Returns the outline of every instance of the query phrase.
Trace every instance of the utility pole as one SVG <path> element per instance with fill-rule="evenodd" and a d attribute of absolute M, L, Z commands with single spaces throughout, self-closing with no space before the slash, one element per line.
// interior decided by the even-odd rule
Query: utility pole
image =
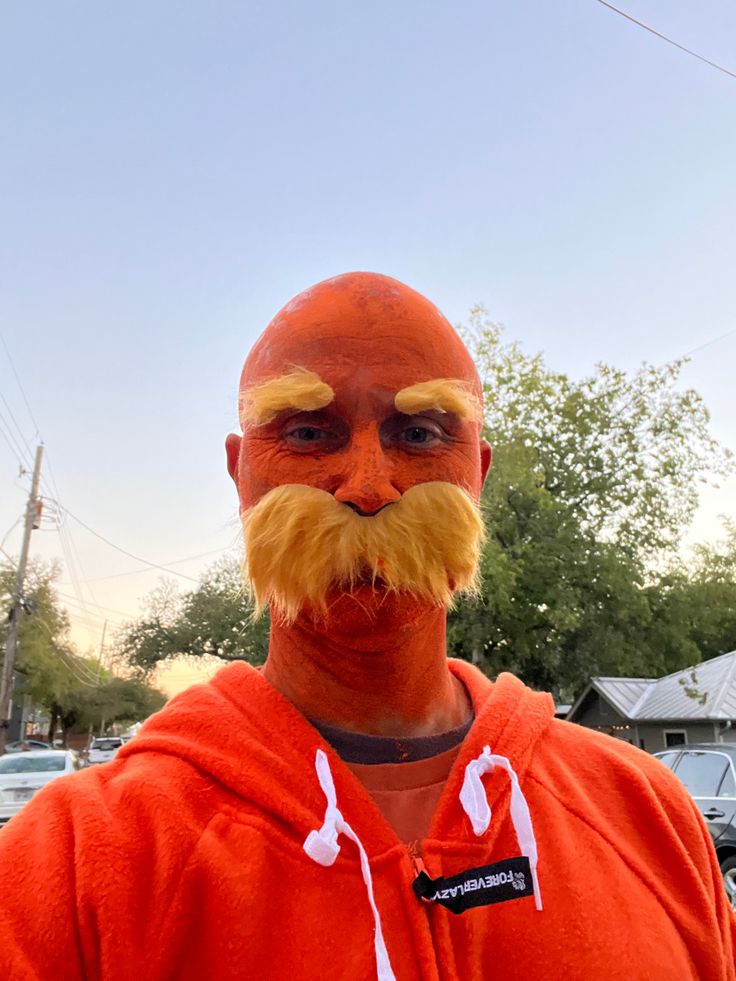
<path fill-rule="evenodd" d="M 12 699 L 13 677 L 18 641 L 20 619 L 23 613 L 23 593 L 30 542 L 31 532 L 37 525 L 40 508 L 40 501 L 38 497 L 43 449 L 43 443 L 36 448 L 35 461 L 31 489 L 26 508 L 24 532 L 17 573 L 15 589 L 8 615 L 8 634 L 6 640 L 3 667 L 0 677 L 0 754 L 4 751 L 12 710 Z"/>
<path fill-rule="evenodd" d="M 99 688 L 101 674 L 102 662 L 107 624 L 107 619 L 104 619 L 103 626 L 97 665 L 97 684 Z M 103 715 L 100 722 L 100 730 L 99 735 L 104 736 L 104 726 L 105 720 Z"/>

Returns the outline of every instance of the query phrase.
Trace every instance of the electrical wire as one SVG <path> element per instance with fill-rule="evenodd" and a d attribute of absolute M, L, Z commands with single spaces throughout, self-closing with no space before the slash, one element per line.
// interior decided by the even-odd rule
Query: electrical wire
<path fill-rule="evenodd" d="M 89 612 L 77 571 L 76 560 L 68 540 L 64 523 L 60 519 L 57 522 L 57 529 L 61 546 L 65 561 L 72 583 L 72 587 L 78 602 L 86 614 L 89 614 Z"/>
<path fill-rule="evenodd" d="M 227 548 L 218 548 L 165 563 L 163 567 L 167 568 L 172 565 L 181 564 L 216 554 L 221 554 L 230 550 Z M 86 579 L 85 583 L 93 583 L 130 576 L 146 574 L 149 570 L 145 569 L 128 570 L 124 572 Z"/>
<path fill-rule="evenodd" d="M 54 503 L 61 499 L 55 477 L 51 459 L 48 448 L 45 448 L 44 463 L 44 471 L 42 472 L 41 479 L 42 486 L 46 489 L 46 497 L 54 500 Z M 48 482 L 46 478 L 46 471 L 48 474 Z"/>
<path fill-rule="evenodd" d="M 0 391 L 0 400 L 3 404 L 21 442 L 23 443 L 28 454 L 28 459 L 32 460 L 34 455 L 29 443 L 17 421 L 11 407 L 3 394 Z M 13 431 L 3 416 L 3 420 L 10 431 Z"/>
<path fill-rule="evenodd" d="M 56 508 L 52 516 L 59 538 L 66 565 L 70 576 L 78 607 L 82 610 L 88 622 L 93 622 L 94 615 L 88 608 L 83 586 L 87 588 L 93 604 L 102 614 L 103 608 L 99 603 L 90 584 L 83 574 L 81 557 L 70 528 L 63 519 L 67 513 L 89 531 L 113 547 L 142 563 L 196 582 L 196 579 L 147 561 L 124 550 L 97 533 L 60 504 L 60 496 L 50 458 L 47 451 L 44 470 L 41 475 L 41 485 L 46 494 L 47 502 Z M 21 445 L 23 443 L 31 461 L 34 455 L 21 427 L 5 397 L 0 392 L 0 397 L 20 438 L 21 443 L 16 439 L 12 428 L 0 411 L 0 431 L 23 470 L 32 469 Z M 36 435 L 40 437 L 40 428 L 34 414 L 7 344 L 0 333 L 0 340 Z M 75 619 L 83 620 L 79 613 L 74 612 Z M 108 618 L 102 615 L 97 619 Z M 120 611 L 114 611 L 124 616 Z"/>
<path fill-rule="evenodd" d="M 622 10 L 618 8 L 606 0 L 597 0 L 599 3 L 657 37 L 723 73 L 733 78 L 736 78 L 736 72 L 735 72 L 708 59 L 689 48 L 677 42 Z"/>
<path fill-rule="evenodd" d="M 10 405 L 4 395 L 0 392 L 0 398 L 7 411 L 12 427 L 0 411 L 0 419 L 7 430 L 7 435 L 5 429 L 0 427 L 0 431 L 16 457 L 23 470 L 32 471 L 33 453 L 22 429 L 16 418 Z M 38 428 L 9 349 L 2 335 L 0 333 L 0 342 L 4 350 L 17 385 L 22 397 L 32 423 L 38 436 Z M 25 445 L 25 451 L 14 435 L 12 425 L 20 437 L 20 441 Z M 28 457 L 24 456 L 27 451 Z"/>
<path fill-rule="evenodd" d="M 87 665 L 81 659 L 77 658 L 72 663 L 68 658 L 73 657 L 65 652 L 61 646 L 55 646 L 53 652 L 59 661 L 75 678 L 81 684 L 91 688 L 100 688 L 99 680 Z M 54 632 L 44 618 L 35 613 L 35 622 L 45 630 L 51 641 L 55 643 Z"/>
<path fill-rule="evenodd" d="M 67 661 L 67 663 L 72 665 L 77 676 L 81 680 L 94 685 L 98 684 L 98 675 L 82 659 L 71 654 L 60 647 L 56 652 Z"/>
<path fill-rule="evenodd" d="M 736 326 L 727 331 L 723 334 L 709 340 L 692 349 L 680 357 L 684 358 L 688 358 L 702 350 L 736 333 Z"/>
<path fill-rule="evenodd" d="M 116 614 L 122 617 L 128 617 L 129 615 L 123 611 L 99 605 L 99 609 L 103 611 L 108 611 L 111 613 Z M 55 590 L 58 596 L 64 598 L 66 602 L 74 603 L 78 605 L 78 599 L 58 590 Z M 89 612 L 89 617 L 104 620 L 114 620 L 114 617 L 107 616 L 107 613 L 103 614 L 97 614 Z"/>
<path fill-rule="evenodd" d="M 56 525 L 65 559 L 76 594 L 83 609 L 88 612 L 82 584 L 84 580 L 81 559 L 70 529 L 62 529 L 62 523 L 57 514 Z M 7 344 L 1 334 L 0 340 L 30 419 L 35 429 L 35 435 L 40 437 L 40 428 L 34 414 Z M 49 473 L 50 486 L 43 471 L 41 475 L 41 486 L 45 489 L 47 497 L 59 499 L 59 494 L 48 453 L 46 453 L 45 468 Z M 9 415 L 29 454 L 32 460 L 34 455 L 10 406 L 0 393 L 0 398 L 7 409 Z M 13 436 L 12 430 L 5 419 L 0 415 L 22 456 L 22 450 Z M 92 589 L 87 586 L 94 605 L 98 605 Z M 28 460 L 23 465 L 28 468 Z"/>
<path fill-rule="evenodd" d="M 85 586 L 87 590 L 94 606 L 99 608 L 99 604 L 95 595 L 94 591 L 85 576 L 81 556 L 70 527 L 65 522 L 64 529 L 70 551 L 74 558 L 80 577 L 80 589 L 82 593 Z"/>
<path fill-rule="evenodd" d="M 0 433 L 18 462 L 22 472 L 24 473 L 28 471 L 28 462 L 23 456 L 23 451 L 13 436 L 12 432 L 1 412 L 0 414 Z"/>
<path fill-rule="evenodd" d="M 66 668 L 79 684 L 92 689 L 99 689 L 101 686 L 99 680 L 85 680 L 70 663 L 61 649 L 57 649 L 56 653 L 59 659 L 59 662 Z"/>
<path fill-rule="evenodd" d="M 172 569 L 166 566 L 155 563 L 141 557 L 121 547 L 97 532 L 66 508 L 64 508 L 64 512 L 84 528 L 90 533 L 114 549 L 143 564 L 155 569 L 175 575 L 192 582 L 199 583 L 198 579 Z"/>
<path fill-rule="evenodd" d="M 6 541 L 9 536 L 22 520 L 22 516 L 19 516 L 16 520 L 10 527 L 5 534 L 0 542 L 0 549 L 7 557 L 7 554 L 4 550 L 4 546 Z"/>
<path fill-rule="evenodd" d="M 55 500 L 49 500 L 50 510 L 55 521 L 57 531 L 74 592 L 77 606 L 83 611 L 84 616 L 75 610 L 74 614 L 75 620 L 84 620 L 86 616 L 88 622 L 92 624 L 94 616 L 101 620 L 109 619 L 107 615 L 103 613 L 103 607 L 98 601 L 91 587 L 85 580 L 83 573 L 81 558 L 68 525 L 64 520 L 64 512 Z M 84 592 L 85 584 L 91 597 L 92 604 L 100 610 L 99 615 L 90 611 Z M 72 599 L 68 596 L 67 603 Z"/>
<path fill-rule="evenodd" d="M 4 349 L 12 370 L 14 376 L 27 410 L 32 423 L 35 428 L 35 435 L 40 435 L 40 429 L 36 421 L 27 398 L 10 352 L 2 334 L 0 334 L 0 342 Z"/>

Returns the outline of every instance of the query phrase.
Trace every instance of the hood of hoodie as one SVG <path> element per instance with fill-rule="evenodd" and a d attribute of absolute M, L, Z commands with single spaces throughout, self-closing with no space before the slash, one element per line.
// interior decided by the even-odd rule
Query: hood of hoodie
<path fill-rule="evenodd" d="M 301 843 L 310 831 L 321 826 L 325 813 L 325 798 L 314 767 L 318 749 L 326 754 L 334 781 L 338 807 L 360 837 L 369 855 L 375 856 L 398 847 L 398 839 L 376 809 L 366 790 L 309 722 L 252 667 L 241 661 L 222 668 L 210 683 L 193 686 L 171 700 L 164 709 L 145 723 L 138 735 L 117 754 L 117 760 L 134 762 L 154 775 L 163 755 L 190 766 L 193 780 L 202 787 L 212 808 L 255 813 L 278 826 L 281 833 Z M 550 695 L 533 692 L 511 675 L 502 673 L 494 683 L 466 661 L 449 660 L 450 670 L 465 684 L 474 706 L 475 720 L 451 772 L 430 831 L 430 838 L 453 840 L 458 835 L 458 821 L 464 819 L 458 799 L 467 765 L 489 745 L 492 753 L 508 758 L 522 785 L 538 740 L 555 715 Z M 508 789 L 508 781 L 494 773 L 488 784 L 489 805 Z"/>

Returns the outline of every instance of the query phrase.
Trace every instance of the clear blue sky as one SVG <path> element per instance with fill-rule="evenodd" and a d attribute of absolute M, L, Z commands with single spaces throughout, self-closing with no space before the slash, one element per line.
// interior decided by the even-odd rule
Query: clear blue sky
<path fill-rule="evenodd" d="M 234 493 L 224 472 L 223 436 L 236 425 L 236 387 L 242 357 L 273 313 L 302 287 L 356 267 L 389 273 L 428 294 L 455 323 L 479 300 L 528 351 L 543 349 L 551 365 L 579 376 L 601 359 L 631 370 L 643 359 L 661 363 L 736 328 L 736 81 L 660 41 L 593 0 L 489 2 L 258 3 L 247 2 L 8 0 L 0 12 L 0 325 L 47 449 L 56 488 L 46 488 L 92 528 L 136 554 L 159 563 L 228 547 L 238 536 Z M 706 56 L 736 71 L 736 8 L 730 0 L 620 0 L 625 10 Z M 708 399 L 716 435 L 736 447 L 734 392 L 736 333 L 697 352 L 684 377 Z M 65 558 L 75 548 L 80 580 L 115 575 L 141 568 L 69 520 L 64 544 L 51 525 L 34 537 L 34 553 Z M 97 644 L 105 605 L 114 625 L 159 578 L 154 574 L 105 579 L 82 589 L 89 645 Z M 15 455 L 0 438 L 0 540 L 22 510 L 28 479 L 18 479 Z M 30 444 L 36 433 L 1 347 L 0 389 Z M 699 529 L 711 535 L 717 510 L 736 514 L 736 483 L 707 496 Z M 176 567 L 196 577 L 206 558 Z M 81 606 L 66 569 L 62 589 Z M 18 551 L 17 528 L 3 547 Z"/>

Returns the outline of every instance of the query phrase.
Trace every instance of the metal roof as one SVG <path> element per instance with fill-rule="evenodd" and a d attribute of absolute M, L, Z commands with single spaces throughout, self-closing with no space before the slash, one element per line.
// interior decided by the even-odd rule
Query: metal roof
<path fill-rule="evenodd" d="M 651 685 L 656 684 L 656 679 L 641 679 L 598 677 L 592 679 L 592 685 L 624 716 L 631 717 L 634 710 Z"/>
<path fill-rule="evenodd" d="M 691 720 L 736 720 L 736 650 L 658 679 L 591 678 L 591 685 L 623 715 L 632 721 Z"/>

